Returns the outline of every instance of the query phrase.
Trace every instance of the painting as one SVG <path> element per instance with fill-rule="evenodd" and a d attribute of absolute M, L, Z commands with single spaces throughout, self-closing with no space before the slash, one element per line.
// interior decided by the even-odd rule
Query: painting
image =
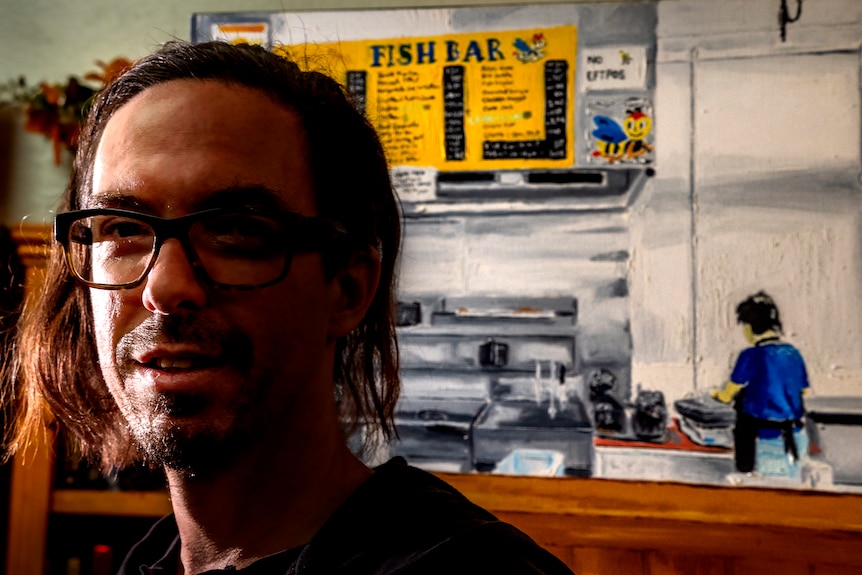
<path fill-rule="evenodd" d="M 453 472 L 659 480 L 862 492 L 862 454 L 853 448 L 862 437 L 862 200 L 860 192 L 859 30 L 842 27 L 850 13 L 862 16 L 853 0 L 825 0 L 819 16 L 778 24 L 773 0 L 719 2 L 671 1 L 361 11 L 198 14 L 193 17 L 193 40 L 253 41 L 338 77 L 381 134 L 403 210 L 405 235 L 397 307 L 403 388 L 396 415 L 399 437 L 370 459 L 401 456 L 421 468 Z"/>

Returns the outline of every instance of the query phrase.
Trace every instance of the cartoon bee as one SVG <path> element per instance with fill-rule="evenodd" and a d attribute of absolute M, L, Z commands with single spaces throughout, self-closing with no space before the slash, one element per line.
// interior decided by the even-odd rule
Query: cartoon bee
<path fill-rule="evenodd" d="M 593 156 L 605 158 L 611 164 L 618 161 L 633 160 L 655 149 L 645 139 L 651 131 L 652 121 L 650 117 L 642 112 L 642 108 L 637 108 L 628 111 L 622 127 L 613 119 L 606 116 L 597 116 L 593 118 L 596 128 L 591 134 L 598 139 Z"/>
<path fill-rule="evenodd" d="M 619 50 L 620 62 L 621 65 L 626 66 L 630 65 L 632 61 L 632 58 L 628 51 L 623 50 Z"/>
<path fill-rule="evenodd" d="M 543 33 L 538 33 L 533 35 L 530 44 L 519 37 L 514 42 L 514 46 L 518 49 L 513 54 L 520 62 L 525 63 L 535 62 L 545 57 L 543 50 L 547 44 Z"/>

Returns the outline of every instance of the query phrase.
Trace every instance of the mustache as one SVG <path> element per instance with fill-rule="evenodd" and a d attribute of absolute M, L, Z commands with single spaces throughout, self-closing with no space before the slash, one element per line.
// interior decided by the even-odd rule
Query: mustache
<path fill-rule="evenodd" d="M 161 345 L 174 344 L 185 344 L 200 349 L 202 353 L 219 357 L 227 361 L 247 367 L 251 365 L 252 353 L 252 345 L 248 335 L 220 321 L 194 313 L 174 315 L 152 315 L 121 337 L 117 344 L 117 357 L 120 362 L 134 361 L 135 354 Z"/>

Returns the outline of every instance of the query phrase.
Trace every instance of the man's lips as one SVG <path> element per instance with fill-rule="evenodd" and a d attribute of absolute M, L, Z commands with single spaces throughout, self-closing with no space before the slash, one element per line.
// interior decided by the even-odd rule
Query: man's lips
<path fill-rule="evenodd" d="M 222 320 L 195 313 L 166 316 L 151 316 L 120 338 L 115 347 L 115 360 L 119 371 L 129 377 L 142 378 L 153 383 L 159 382 L 177 387 L 185 385 L 193 387 L 222 377 L 218 372 L 246 374 L 253 364 L 253 346 L 248 336 L 240 330 L 224 324 Z"/>
<path fill-rule="evenodd" d="M 153 352 L 142 355 L 135 359 L 132 369 L 136 379 L 158 394 L 174 394 L 178 393 L 205 394 L 214 393 L 223 377 L 228 374 L 223 369 L 233 369 L 230 359 L 221 354 L 217 355 L 184 352 L 180 353 Z"/>
<path fill-rule="evenodd" d="M 153 369 L 161 371 L 183 371 L 205 369 L 217 366 L 223 363 L 225 358 L 220 354 L 205 354 L 190 352 L 167 352 L 154 350 L 141 355 L 135 359 L 136 363 L 144 368 Z"/>
<path fill-rule="evenodd" d="M 214 361 L 209 358 L 203 360 L 199 358 L 157 358 L 140 364 L 147 368 L 156 369 L 164 371 L 185 370 L 202 369 L 214 366 Z"/>

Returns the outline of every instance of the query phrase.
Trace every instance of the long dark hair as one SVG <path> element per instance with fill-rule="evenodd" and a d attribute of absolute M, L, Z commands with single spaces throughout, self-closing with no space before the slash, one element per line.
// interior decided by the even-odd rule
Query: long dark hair
<path fill-rule="evenodd" d="M 367 426 L 366 440 L 376 436 L 388 441 L 394 434 L 393 414 L 400 386 L 398 350 L 394 326 L 395 273 L 400 247 L 401 233 L 398 203 L 391 186 L 386 158 L 378 136 L 365 117 L 354 106 L 340 84 L 324 74 L 303 70 L 295 63 L 259 47 L 212 42 L 196 45 L 174 41 L 139 61 L 97 95 L 81 133 L 72 176 L 60 210 L 81 209 L 91 191 L 94 160 L 102 133 L 114 113 L 137 95 L 155 85 L 178 79 L 213 80 L 260 90 L 276 102 L 297 113 L 303 123 L 319 216 L 340 222 L 358 245 L 376 247 L 381 257 L 381 282 L 367 315 L 357 329 L 337 342 L 334 376 L 342 423 L 348 434 Z M 107 389 L 99 367 L 87 290 L 70 277 L 58 245 L 53 245 L 42 291 L 25 306 L 16 347 L 16 362 L 12 368 L 21 381 L 18 418 L 8 440 L 10 453 L 25 447 L 51 416 L 76 437 L 84 455 L 101 462 L 103 469 L 118 469 L 140 458 L 124 421 Z M 344 260 L 343 255 L 324 259 L 328 273 L 333 273 Z"/>

